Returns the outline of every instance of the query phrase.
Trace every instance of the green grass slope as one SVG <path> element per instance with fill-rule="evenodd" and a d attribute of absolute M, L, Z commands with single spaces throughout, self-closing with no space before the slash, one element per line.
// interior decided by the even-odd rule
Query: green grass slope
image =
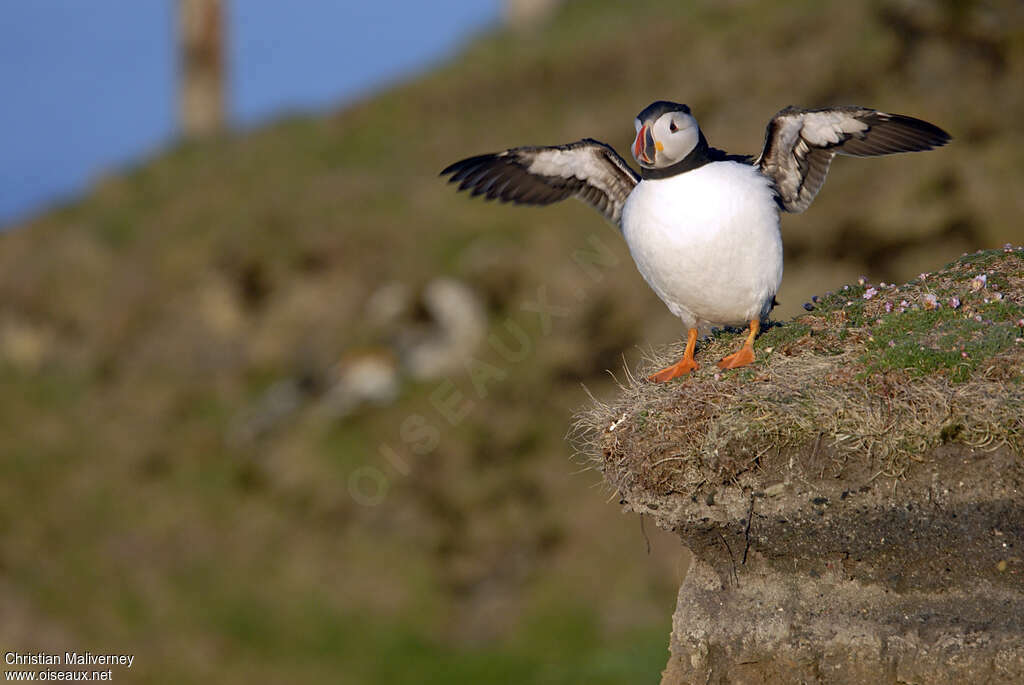
<path fill-rule="evenodd" d="M 1019 3 L 696 3 L 575 1 L 537 33 L 487 35 L 437 71 L 330 116 L 289 119 L 251 133 L 177 147 L 141 167 L 107 178 L 87 197 L 0 236 L 0 643 L 35 649 L 116 649 L 137 655 L 132 676 L 146 682 L 613 682 L 653 680 L 663 664 L 670 611 L 681 571 L 675 543 L 656 540 L 650 557 L 640 530 L 608 505 L 592 474 L 579 474 L 563 438 L 583 382 L 599 397 L 615 389 L 606 371 L 638 357 L 637 345 L 673 340 L 679 328 L 637 275 L 618 236 L 587 208 L 574 203 L 538 210 L 496 206 L 458 196 L 436 177 L 442 166 L 463 156 L 519 144 L 560 143 L 591 135 L 627 151 L 634 113 L 656 98 L 688 101 L 713 144 L 737 152 L 757 151 L 767 117 L 787 104 L 857 103 L 922 117 L 947 128 L 957 139 L 941 151 L 876 160 L 840 159 L 810 212 L 784 220 L 787 266 L 781 315 L 792 314 L 807 296 L 867 274 L 899 282 L 966 250 L 1022 242 L 1024 40 Z M 482 296 L 495 335 L 517 323 L 531 340 L 528 355 L 510 363 L 485 344 L 477 356 L 493 370 L 484 387 L 469 369 L 436 382 L 402 382 L 396 403 L 338 419 L 308 396 L 273 429 L 244 444 L 230 439 L 234 419 L 279 383 L 313 376 L 360 350 L 387 351 L 390 333 L 367 316 L 366 303 L 384 284 L 397 281 L 417 290 L 438 274 L 459 278 Z M 349 486 L 361 467 L 384 475 L 382 502 L 366 507 Z M 456 391 L 471 405 L 454 426 L 439 399 Z M 437 444 L 414 453 L 407 427 L 436 428 Z M 559 309 L 549 320 L 526 307 L 542 298 Z"/>

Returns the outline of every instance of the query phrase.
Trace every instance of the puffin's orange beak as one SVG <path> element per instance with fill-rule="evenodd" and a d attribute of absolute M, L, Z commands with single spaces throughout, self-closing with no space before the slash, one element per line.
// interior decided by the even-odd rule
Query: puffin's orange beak
<path fill-rule="evenodd" d="M 633 147 L 633 157 L 639 161 L 649 164 L 653 164 L 654 160 L 653 158 L 654 154 L 655 146 L 652 135 L 647 125 L 643 125 L 637 133 Z"/>

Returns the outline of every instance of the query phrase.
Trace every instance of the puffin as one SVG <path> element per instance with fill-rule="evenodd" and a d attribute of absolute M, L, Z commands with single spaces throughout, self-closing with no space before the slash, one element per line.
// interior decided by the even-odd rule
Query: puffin
<path fill-rule="evenodd" d="M 809 207 L 822 186 L 835 155 L 863 157 L 929 150 L 950 142 L 949 133 L 921 119 L 857 106 L 839 106 L 811 109 L 789 106 L 776 113 L 767 124 L 764 144 L 759 157 L 730 154 L 710 146 L 688 105 L 662 100 L 651 103 L 636 116 L 631 155 L 641 169 L 638 175 L 609 144 L 589 138 L 562 145 L 518 147 L 459 160 L 440 171 L 461 190 L 487 199 L 529 205 L 546 205 L 572 197 L 591 205 L 621 231 L 641 276 L 688 331 L 684 356 L 679 361 L 647 377 L 650 382 L 667 382 L 699 368 L 694 356 L 698 339 L 716 328 L 745 327 L 747 334 L 741 348 L 718 362 L 719 369 L 737 369 L 755 361 L 753 343 L 774 304 L 783 273 L 783 253 L 780 226 L 781 212 L 800 213 Z"/>

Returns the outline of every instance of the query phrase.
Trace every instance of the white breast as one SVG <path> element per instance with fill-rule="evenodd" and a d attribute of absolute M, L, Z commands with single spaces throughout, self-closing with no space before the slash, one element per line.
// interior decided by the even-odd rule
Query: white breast
<path fill-rule="evenodd" d="M 702 334 L 716 326 L 743 325 L 766 314 L 782 278 L 782 252 L 778 209 L 768 179 L 750 165 L 734 162 L 715 162 L 665 179 L 641 181 L 626 201 L 622 223 L 624 235 L 633 257 L 643 277 L 674 314 L 681 318 L 685 326 L 699 328 Z"/>

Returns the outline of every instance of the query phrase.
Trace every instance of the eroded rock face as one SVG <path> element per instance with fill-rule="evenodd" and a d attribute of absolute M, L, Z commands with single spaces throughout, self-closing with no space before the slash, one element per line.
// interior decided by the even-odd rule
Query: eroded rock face
<path fill-rule="evenodd" d="M 694 563 L 679 592 L 664 683 L 1022 683 L 1024 674 L 1024 460 L 1009 449 L 986 451 L 947 446 L 932 453 L 902 481 L 876 476 L 867 468 L 810 476 L 807 462 L 830 463 L 820 448 L 794 452 L 786 467 L 748 472 L 731 484 L 703 497 L 626 493 L 626 509 L 652 515 L 661 526 L 675 529 L 694 553 Z"/>
<path fill-rule="evenodd" d="M 680 589 L 664 683 L 1024 683 L 1024 271 L 1024 248 L 1008 245 L 1000 250 L 979 251 L 902 285 L 858 281 L 806 304 L 807 314 L 769 330 L 757 341 L 758 362 L 726 374 L 709 363 L 669 385 L 637 381 L 682 353 L 671 349 L 629 378 L 618 398 L 577 414 L 576 438 L 629 510 L 651 515 L 661 526 L 677 532 L 694 553 L 693 568 Z M 728 333 L 702 341 L 702 359 L 718 359 L 736 348 L 737 339 Z"/>

